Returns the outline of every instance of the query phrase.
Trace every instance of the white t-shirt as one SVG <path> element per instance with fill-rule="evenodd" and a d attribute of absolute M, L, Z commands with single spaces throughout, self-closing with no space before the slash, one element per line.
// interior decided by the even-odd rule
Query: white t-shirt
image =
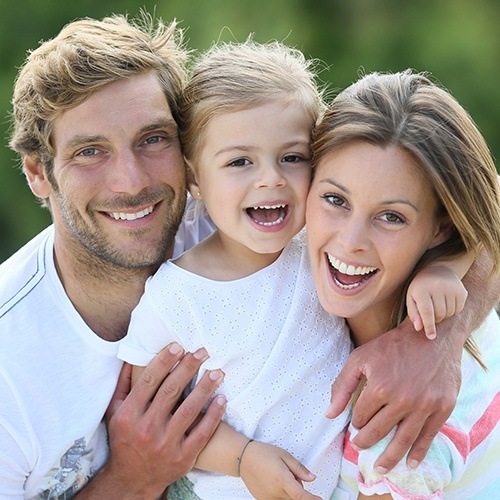
<path fill-rule="evenodd" d="M 55 270 L 53 256 L 53 227 L 49 227 L 0 266 L 0 499 L 56 498 L 65 493 L 69 497 L 75 494 L 85 483 L 107 460 L 108 448 L 103 416 L 113 393 L 122 363 L 116 357 L 119 344 L 104 341 L 90 330 L 69 301 Z"/>
<path fill-rule="evenodd" d="M 0 499 L 55 498 L 65 494 L 68 498 L 76 494 L 107 460 L 109 452 L 103 417 L 115 388 L 122 362 L 117 358 L 118 342 L 108 342 L 97 336 L 84 322 L 68 298 L 55 269 L 53 255 L 54 227 L 50 226 L 23 247 L 0 266 Z M 176 240 L 174 254 L 177 255 L 211 233 L 213 225 L 202 208 L 190 203 Z"/>
<path fill-rule="evenodd" d="M 225 395 L 228 401 L 225 419 L 232 427 L 249 437 L 283 447 L 310 468 L 319 477 L 305 488 L 327 499 L 335 488 L 339 474 L 343 434 L 348 418 L 348 411 L 334 421 L 326 419 L 325 412 L 329 403 L 331 385 L 347 359 L 351 346 L 344 320 L 329 315 L 321 308 L 313 283 L 305 241 L 305 233 L 300 233 L 285 249 L 273 264 L 245 278 L 223 282 L 206 279 L 182 269 L 170 261 L 162 266 L 156 274 L 147 281 L 145 292 L 139 304 L 133 312 L 128 334 L 120 346 L 119 357 L 135 365 L 145 366 L 162 347 L 175 340 L 191 352 L 204 345 L 211 357 L 203 366 L 207 369 L 221 368 L 225 373 L 224 381 L 217 392 Z M 187 476 L 194 484 L 194 492 L 203 499 L 251 498 L 241 479 L 195 470 Z"/>

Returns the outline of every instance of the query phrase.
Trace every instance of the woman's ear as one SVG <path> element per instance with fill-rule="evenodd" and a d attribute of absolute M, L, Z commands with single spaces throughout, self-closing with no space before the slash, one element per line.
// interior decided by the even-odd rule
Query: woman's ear
<path fill-rule="evenodd" d="M 455 227 L 448 215 L 441 217 L 438 231 L 429 246 L 429 249 L 433 248 L 443 243 L 449 239 L 453 233 Z"/>
<path fill-rule="evenodd" d="M 202 200 L 202 196 L 196 179 L 196 175 L 193 167 L 191 163 L 184 156 L 184 160 L 187 167 L 187 183 L 188 189 L 192 197 L 198 200 Z"/>
<path fill-rule="evenodd" d="M 52 190 L 51 184 L 46 174 L 46 170 L 45 166 L 37 155 L 32 154 L 23 156 L 23 169 L 30 187 L 35 196 L 42 199 L 48 198 Z"/>

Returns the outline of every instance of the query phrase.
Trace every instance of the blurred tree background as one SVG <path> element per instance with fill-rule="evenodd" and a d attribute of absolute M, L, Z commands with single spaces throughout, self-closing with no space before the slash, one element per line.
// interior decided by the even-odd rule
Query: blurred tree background
<path fill-rule="evenodd" d="M 18 68 L 23 62 L 28 50 L 36 48 L 39 42 L 53 37 L 69 21 L 85 16 L 101 18 L 112 13 L 127 13 L 133 17 L 143 8 L 168 22 L 175 17 L 185 29 L 189 47 L 199 50 L 206 49 L 216 39 L 243 41 L 251 32 L 259 43 L 276 38 L 300 49 L 308 56 L 325 61 L 319 78 L 331 89 L 330 95 L 352 82 L 363 71 L 395 71 L 411 67 L 421 71 L 428 71 L 454 94 L 470 112 L 482 131 L 496 158 L 500 158 L 500 139 L 497 131 L 500 117 L 500 1 L 491 0 L 231 0 L 82 0 L 78 2 L 26 0 L 19 3 L 8 0 L 0 0 L 0 134 L 3 142 L 0 149 L 0 263 L 51 221 L 48 212 L 40 207 L 31 193 L 19 168 L 19 159 L 7 146 L 9 133 L 12 87 Z"/>

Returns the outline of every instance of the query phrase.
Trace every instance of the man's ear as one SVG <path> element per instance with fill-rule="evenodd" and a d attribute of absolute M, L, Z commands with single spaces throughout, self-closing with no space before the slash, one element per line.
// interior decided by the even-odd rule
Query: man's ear
<path fill-rule="evenodd" d="M 202 200 L 202 196 L 196 179 L 196 175 L 193 167 L 191 163 L 184 156 L 184 160 L 187 167 L 187 183 L 188 189 L 192 197 L 198 200 Z"/>
<path fill-rule="evenodd" d="M 23 156 L 23 169 L 30 187 L 35 196 L 42 199 L 48 198 L 52 190 L 52 187 L 47 177 L 45 166 L 40 160 L 38 156 L 32 154 Z"/>
<path fill-rule="evenodd" d="M 443 243 L 449 239 L 453 233 L 455 227 L 448 215 L 441 217 L 438 231 L 429 246 L 429 249 L 433 248 Z"/>

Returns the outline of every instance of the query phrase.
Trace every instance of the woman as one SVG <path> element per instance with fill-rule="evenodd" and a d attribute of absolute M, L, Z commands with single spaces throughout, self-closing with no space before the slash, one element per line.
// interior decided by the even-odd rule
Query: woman
<path fill-rule="evenodd" d="M 483 248 L 491 256 L 494 273 L 500 268 L 500 228 L 499 189 L 494 164 L 485 142 L 471 118 L 450 94 L 423 75 L 406 71 L 392 75 L 373 74 L 366 76 L 338 95 L 313 133 L 314 178 L 307 204 L 308 241 L 313 275 L 321 303 L 328 312 L 347 318 L 354 344 L 361 345 L 382 334 L 405 314 L 403 301 L 405 289 L 415 272 L 425 264 Z M 341 481 L 333 498 L 360 498 L 364 495 L 384 495 L 388 498 L 441 498 L 481 498 L 500 486 L 498 475 L 500 464 L 500 320 L 493 310 L 488 318 L 468 339 L 462 362 L 462 387 L 455 410 L 435 440 L 424 462 L 413 470 L 403 461 L 391 472 L 373 469 L 374 461 L 387 444 L 385 439 L 372 448 L 358 452 L 349 444 L 355 430 L 351 428 L 346 438 Z"/>

